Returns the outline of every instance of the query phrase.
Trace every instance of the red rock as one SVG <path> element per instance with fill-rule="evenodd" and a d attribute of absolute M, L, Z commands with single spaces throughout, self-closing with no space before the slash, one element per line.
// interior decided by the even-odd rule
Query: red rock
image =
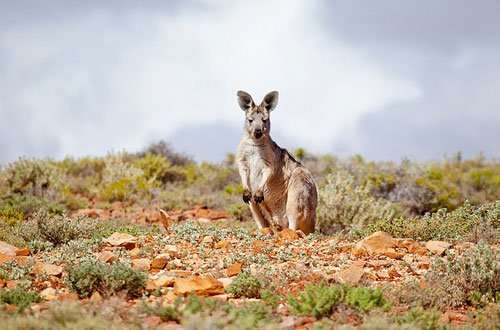
<path fill-rule="evenodd" d="M 267 243 L 266 243 L 262 241 L 257 240 L 253 242 L 253 248 L 255 252 L 260 252 L 263 248 L 267 246 Z"/>
<path fill-rule="evenodd" d="M 151 260 L 147 258 L 139 258 L 137 259 L 132 259 L 131 262 L 132 267 L 138 269 L 149 271 L 151 263 Z"/>
<path fill-rule="evenodd" d="M 400 259 L 404 257 L 405 255 L 405 253 L 393 251 L 387 251 L 383 254 L 387 257 L 393 259 Z"/>
<path fill-rule="evenodd" d="M 50 287 L 45 289 L 40 293 L 41 298 L 45 300 L 46 301 L 51 301 L 55 299 L 56 299 L 56 291 L 54 288 Z"/>
<path fill-rule="evenodd" d="M 169 254 L 163 253 L 156 256 L 151 263 L 151 268 L 156 269 L 163 269 L 171 258 Z"/>
<path fill-rule="evenodd" d="M 16 252 L 18 249 L 18 248 L 12 245 L 2 241 L 0 241 L 0 254 L 2 254 L 8 256 L 16 256 Z"/>
<path fill-rule="evenodd" d="M 162 252 L 165 253 L 169 254 L 172 258 L 174 258 L 178 257 L 178 248 L 174 245 L 165 245 Z"/>
<path fill-rule="evenodd" d="M 173 219 L 169 216 L 167 212 L 161 209 L 159 209 L 160 217 L 160 221 L 164 227 L 164 228 L 168 228 L 174 223 Z"/>
<path fill-rule="evenodd" d="M 388 273 L 387 271 L 379 271 L 377 272 L 376 273 L 376 277 L 380 279 L 387 280 L 391 278 L 391 277 Z"/>
<path fill-rule="evenodd" d="M 279 237 L 284 240 L 287 241 L 294 241 L 299 239 L 300 237 L 294 230 L 287 228 L 286 228 L 279 233 Z"/>
<path fill-rule="evenodd" d="M 402 277 L 402 275 L 400 274 L 395 270 L 391 268 L 389 269 L 388 270 L 388 274 L 392 277 Z"/>
<path fill-rule="evenodd" d="M 156 286 L 159 287 L 171 287 L 174 285 L 175 281 L 176 278 L 174 277 L 162 275 L 154 281 Z"/>
<path fill-rule="evenodd" d="M 440 256 L 444 255 L 445 251 L 453 244 L 443 241 L 429 241 L 427 242 L 426 243 L 426 248 L 431 252 Z"/>
<path fill-rule="evenodd" d="M 389 234 L 382 232 L 376 232 L 371 235 L 360 241 L 356 244 L 352 251 L 352 255 L 356 257 L 367 256 L 383 255 L 387 253 L 396 252 L 397 242 Z"/>
<path fill-rule="evenodd" d="M 0 254 L 0 265 L 4 262 L 5 262 L 9 260 L 14 259 L 14 257 L 13 256 L 9 256 L 2 254 Z"/>
<path fill-rule="evenodd" d="M 104 240 L 107 243 L 113 246 L 117 246 L 126 248 L 127 250 L 131 250 L 137 247 L 137 238 L 127 233 L 121 233 L 115 232 L 108 238 Z"/>
<path fill-rule="evenodd" d="M 29 256 L 31 253 L 29 249 L 27 248 L 21 248 L 16 251 L 16 256 Z"/>
<path fill-rule="evenodd" d="M 63 293 L 57 297 L 57 300 L 62 301 L 78 301 L 79 299 L 79 297 L 77 293 Z"/>
<path fill-rule="evenodd" d="M 242 272 L 242 268 L 243 264 L 241 263 L 235 263 L 233 264 L 227 268 L 226 273 L 228 277 L 236 276 Z"/>
<path fill-rule="evenodd" d="M 222 240 L 220 241 L 219 241 L 215 244 L 215 248 L 218 249 L 227 249 L 231 246 L 229 242 Z"/>
<path fill-rule="evenodd" d="M 96 291 L 94 291 L 89 300 L 92 302 L 98 302 L 102 300 L 102 297 L 100 293 Z"/>
<path fill-rule="evenodd" d="M 269 227 L 265 227 L 267 228 L 263 228 L 258 231 L 264 236 L 270 235 L 271 237 L 274 234 L 272 229 Z"/>
<path fill-rule="evenodd" d="M 365 274 L 364 269 L 360 267 L 351 265 L 351 266 L 337 273 L 337 275 L 341 282 L 343 283 L 358 284 L 363 278 Z"/>
<path fill-rule="evenodd" d="M 63 271 L 63 267 L 55 265 L 47 264 L 40 262 L 36 262 L 33 268 L 30 273 L 31 274 L 40 274 L 45 273 L 48 275 L 59 277 L 61 276 Z"/>
<path fill-rule="evenodd" d="M 98 260 L 102 262 L 111 263 L 115 261 L 118 257 L 113 253 L 109 251 L 104 251 L 99 254 Z"/>
<path fill-rule="evenodd" d="M 201 277 L 181 278 L 176 278 L 174 285 L 174 293 L 178 295 L 186 295 L 193 291 L 198 295 L 203 296 L 209 296 L 216 295 L 224 293 L 224 288 L 223 283 L 211 277 L 205 276 L 199 276 Z"/>

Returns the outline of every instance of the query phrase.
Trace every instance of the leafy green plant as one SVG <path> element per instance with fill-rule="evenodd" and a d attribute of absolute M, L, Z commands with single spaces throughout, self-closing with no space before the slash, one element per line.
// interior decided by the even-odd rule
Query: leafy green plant
<path fill-rule="evenodd" d="M 360 227 L 384 219 L 391 219 L 394 213 L 390 203 L 386 201 L 376 199 L 370 195 L 370 186 L 355 186 L 354 177 L 344 174 L 338 173 L 328 175 L 326 179 L 326 185 L 319 190 L 319 199 L 317 211 L 317 227 L 321 232 L 330 233 L 347 228 Z"/>
<path fill-rule="evenodd" d="M 58 245 L 66 243 L 72 240 L 92 237 L 97 229 L 98 220 L 84 217 L 69 218 L 67 215 L 60 216 L 58 215 L 52 216 L 48 213 L 44 211 L 39 212 L 34 214 L 32 218 L 19 224 L 13 231 L 27 243 L 30 243 L 35 241 L 48 242 L 52 243 L 54 245 Z"/>
<path fill-rule="evenodd" d="M 315 285 L 307 284 L 305 289 L 297 294 L 297 297 L 289 296 L 287 302 L 290 307 L 293 314 L 298 315 L 309 315 L 318 319 L 322 317 L 327 316 L 333 312 L 340 304 L 344 304 L 353 308 L 360 312 L 366 312 L 375 308 L 379 308 L 386 311 L 390 308 L 390 304 L 383 296 L 381 290 L 362 287 L 354 287 L 347 285 L 339 285 L 329 286 L 323 283 Z"/>
<path fill-rule="evenodd" d="M 0 221 L 4 221 L 5 224 L 9 226 L 13 226 L 24 220 L 24 218 L 22 214 L 16 210 L 8 206 L 4 206 L 0 208 Z"/>
<path fill-rule="evenodd" d="M 444 292 L 450 306 L 460 306 L 469 303 L 476 305 L 484 305 L 491 301 L 498 301 L 500 298 L 500 251 L 493 249 L 488 245 L 480 242 L 476 247 L 467 250 L 461 255 L 457 255 L 453 253 L 448 254 L 445 258 L 438 258 L 431 264 L 430 269 L 426 276 L 429 286 L 441 288 Z"/>
<path fill-rule="evenodd" d="M 14 305 L 18 307 L 21 313 L 25 308 L 29 306 L 34 302 L 40 302 L 41 298 L 39 293 L 35 291 L 27 291 L 19 289 L 13 289 L 9 290 L 0 290 L 0 302 L 6 304 Z"/>
<path fill-rule="evenodd" d="M 229 293 L 234 294 L 235 297 L 260 298 L 261 296 L 261 290 L 267 285 L 266 281 L 258 277 L 252 275 L 248 272 L 242 272 L 237 276 L 226 290 Z"/>
<path fill-rule="evenodd" d="M 96 291 L 105 296 L 112 296 L 120 291 L 124 291 L 134 296 L 139 295 L 145 287 L 147 276 L 144 272 L 133 268 L 129 264 L 119 261 L 117 261 L 110 265 L 96 260 L 92 258 L 85 258 L 77 263 L 68 267 L 68 286 L 82 297 L 87 297 Z"/>
<path fill-rule="evenodd" d="M 412 239 L 425 241 L 430 240 L 452 240 L 454 241 L 466 239 L 475 242 L 482 240 L 492 243 L 500 242 L 500 201 L 498 201 L 475 207 L 468 203 L 452 212 L 442 209 L 435 213 L 431 214 L 427 214 L 421 218 L 410 218 L 384 219 L 368 226 L 368 230 L 364 231 L 364 235 L 370 234 L 376 231 L 383 231 L 388 233 L 395 237 L 407 237 Z"/>

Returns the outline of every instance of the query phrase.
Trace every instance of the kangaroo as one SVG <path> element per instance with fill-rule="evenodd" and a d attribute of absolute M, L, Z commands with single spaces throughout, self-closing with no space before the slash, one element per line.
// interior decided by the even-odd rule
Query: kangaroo
<path fill-rule="evenodd" d="M 315 227 L 317 200 L 317 189 L 311 173 L 285 149 L 281 148 L 270 138 L 270 112 L 274 110 L 278 101 L 278 91 L 267 93 L 260 105 L 256 105 L 250 95 L 243 91 L 238 91 L 237 94 L 239 107 L 245 112 L 245 123 L 243 136 L 239 144 L 236 155 L 236 161 L 243 186 L 243 201 L 249 205 L 254 219 L 259 228 L 264 228 L 272 226 L 299 230 L 306 234 L 313 232 Z"/>

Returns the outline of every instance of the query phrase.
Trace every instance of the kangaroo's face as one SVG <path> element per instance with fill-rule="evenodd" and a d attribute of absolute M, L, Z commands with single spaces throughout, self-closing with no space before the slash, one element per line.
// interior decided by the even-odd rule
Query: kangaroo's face
<path fill-rule="evenodd" d="M 242 90 L 237 93 L 239 106 L 245 113 L 245 132 L 254 139 L 257 140 L 269 135 L 270 129 L 270 112 L 276 107 L 278 99 L 278 92 L 274 91 L 267 94 L 264 98 L 260 105 L 256 105 L 250 95 Z"/>

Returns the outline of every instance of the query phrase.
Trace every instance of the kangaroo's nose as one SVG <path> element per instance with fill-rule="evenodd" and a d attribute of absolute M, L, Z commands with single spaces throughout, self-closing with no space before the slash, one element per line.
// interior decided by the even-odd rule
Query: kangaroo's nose
<path fill-rule="evenodd" d="M 263 133 L 261 129 L 256 129 L 254 133 L 254 135 L 257 139 L 258 138 L 262 137 Z"/>

